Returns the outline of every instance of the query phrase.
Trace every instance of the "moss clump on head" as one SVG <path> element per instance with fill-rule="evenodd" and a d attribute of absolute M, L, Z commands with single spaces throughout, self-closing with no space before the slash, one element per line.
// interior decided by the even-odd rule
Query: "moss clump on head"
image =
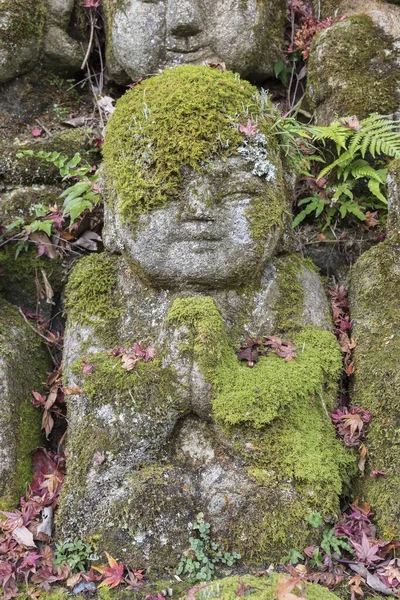
<path fill-rule="evenodd" d="M 315 36 L 308 63 L 308 98 L 316 109 L 317 119 L 322 124 L 328 124 L 337 116 L 342 117 L 355 114 L 360 118 L 365 118 L 371 113 L 387 114 L 396 111 L 399 105 L 398 84 L 400 69 L 396 60 L 397 51 L 390 40 L 379 27 L 375 25 L 368 15 L 355 15 L 337 23 Z"/>
<path fill-rule="evenodd" d="M 122 310 L 119 297 L 116 291 L 117 275 L 116 257 L 111 256 L 106 253 L 89 255 L 77 261 L 70 275 L 66 287 L 65 306 L 69 321 L 74 326 L 79 325 L 92 327 L 99 339 L 105 340 L 110 347 L 117 342 L 115 334 Z"/>
<path fill-rule="evenodd" d="M 162 207 L 171 199 L 177 198 L 182 178 L 181 167 L 187 166 L 198 170 L 215 157 L 228 156 L 236 151 L 243 138 L 235 126 L 239 121 L 244 119 L 248 109 L 254 109 L 255 117 L 260 110 L 253 99 L 257 91 L 249 82 L 239 80 L 234 74 L 228 71 L 224 72 L 206 67 L 186 65 L 172 69 L 167 69 L 160 74 L 147 80 L 126 93 L 119 101 L 107 129 L 104 147 L 105 175 L 118 196 L 119 210 L 123 218 L 135 226 L 140 214 Z M 264 122 L 263 127 L 268 131 L 268 125 Z"/>
<path fill-rule="evenodd" d="M 360 479 L 355 491 L 360 500 L 366 500 L 372 507 L 378 527 L 378 534 L 384 539 L 392 539 L 400 535 L 400 502 L 398 490 L 400 489 L 400 361 L 400 291 L 399 270 L 400 242 L 398 238 L 387 240 L 366 252 L 358 259 L 351 272 L 350 298 L 351 316 L 355 323 L 353 332 L 357 345 L 354 351 L 355 367 L 352 403 L 371 412 L 372 418 L 368 426 L 366 443 L 369 453 L 368 468 L 386 472 L 387 476 Z"/>
<path fill-rule="evenodd" d="M 199 600 L 202 598 L 215 597 L 221 600 L 232 600 L 238 596 L 237 592 L 242 582 L 246 585 L 252 586 L 250 597 L 254 600 L 275 600 L 276 596 L 276 587 L 281 577 L 285 577 L 285 575 L 279 575 L 274 573 L 268 577 L 257 577 L 250 575 L 227 577 L 223 579 L 213 581 L 202 590 L 200 590 L 194 594 L 194 598 Z M 336 594 L 317 584 L 305 583 L 306 590 L 303 595 L 296 587 L 291 593 L 295 595 L 310 600 L 341 600 Z M 214 591 L 214 596 L 211 595 L 210 591 Z"/>

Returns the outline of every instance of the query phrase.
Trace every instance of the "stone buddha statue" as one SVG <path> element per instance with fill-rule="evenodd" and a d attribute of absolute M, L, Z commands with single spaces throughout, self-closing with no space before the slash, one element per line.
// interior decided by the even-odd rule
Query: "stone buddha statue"
<path fill-rule="evenodd" d="M 262 79 L 273 74 L 274 64 L 283 52 L 283 37 L 286 6 L 285 1 L 229 0 L 126 0 L 115 8 L 113 0 L 105 0 L 108 36 L 108 53 L 114 56 L 108 62 L 112 75 L 121 77 L 121 68 L 134 82 L 143 76 L 155 74 L 161 69 L 182 64 L 201 64 L 205 61 L 225 62 L 227 67 L 253 79 Z"/>
<path fill-rule="evenodd" d="M 313 538 L 305 517 L 316 510 L 329 517 L 339 509 L 339 496 L 352 470 L 354 461 L 336 438 L 328 413 L 334 404 L 342 356 L 331 332 L 329 312 L 321 280 L 311 262 L 285 251 L 287 222 L 290 217 L 290 176 L 286 178 L 268 98 L 236 75 L 207 67 L 180 66 L 149 79 L 123 95 L 108 126 L 104 150 L 103 187 L 106 214 L 104 232 L 105 252 L 80 259 L 71 272 L 66 295 L 67 320 L 64 365 L 68 386 L 78 392 L 69 396 L 68 470 L 58 521 L 58 532 L 98 535 L 100 546 L 129 563 L 151 566 L 155 571 L 177 567 L 180 554 L 188 550 L 190 526 L 198 512 L 203 512 L 214 534 L 248 563 L 278 558 L 286 548 L 302 547 Z M 269 350 L 251 368 L 236 355 L 247 337 L 282 336 L 293 344 L 291 361 Z"/>

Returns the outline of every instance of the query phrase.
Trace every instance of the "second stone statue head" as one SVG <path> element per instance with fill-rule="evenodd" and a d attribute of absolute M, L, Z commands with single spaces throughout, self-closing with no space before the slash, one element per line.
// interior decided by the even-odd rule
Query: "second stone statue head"
<path fill-rule="evenodd" d="M 271 133 L 271 106 L 266 96 L 231 72 L 224 72 L 208 67 L 180 66 L 149 79 L 128 92 L 121 98 L 107 128 L 104 150 L 104 193 L 106 200 L 105 244 L 110 250 L 126 252 L 153 285 L 174 288 L 227 288 L 240 286 L 260 276 L 266 262 L 272 258 L 282 234 L 284 216 L 287 211 L 282 165 L 275 136 Z"/>
<path fill-rule="evenodd" d="M 142 76 L 155 74 L 161 69 L 182 64 L 200 64 L 204 61 L 224 61 L 229 68 L 248 78 L 261 79 L 273 74 L 273 65 L 282 54 L 284 23 L 286 8 L 285 0 L 195 0 L 124 0 L 113 10 L 114 0 L 105 0 L 105 5 L 109 4 L 107 29 L 109 33 L 108 46 L 112 51 L 116 62 L 134 82 Z"/>

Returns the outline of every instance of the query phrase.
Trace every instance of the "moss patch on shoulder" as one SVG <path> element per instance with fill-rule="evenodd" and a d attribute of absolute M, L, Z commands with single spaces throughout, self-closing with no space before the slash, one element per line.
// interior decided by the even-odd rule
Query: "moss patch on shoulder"
<path fill-rule="evenodd" d="M 167 69 L 157 76 L 147 80 L 126 93 L 119 101 L 108 126 L 103 150 L 106 176 L 118 194 L 120 214 L 135 227 L 139 215 L 164 206 L 168 200 L 176 198 L 182 178 L 181 167 L 186 166 L 199 170 L 211 159 L 217 156 L 226 156 L 235 153 L 243 138 L 235 126 L 247 109 L 259 112 L 254 100 L 257 89 L 247 82 L 238 80 L 237 76 L 228 71 L 224 72 L 206 67 L 186 65 L 172 69 Z M 262 125 L 268 131 L 267 122 Z"/>
<path fill-rule="evenodd" d="M 375 25 L 368 15 L 355 15 L 335 24 L 317 35 L 313 41 L 308 66 L 308 97 L 316 111 L 319 123 L 327 124 L 336 117 L 342 117 L 355 114 L 360 118 L 365 118 L 371 113 L 390 114 L 397 110 L 399 103 L 399 98 L 397 89 L 400 72 L 397 60 L 398 51 L 394 47 L 392 42 L 379 27 Z"/>
<path fill-rule="evenodd" d="M 333 409 L 338 378 L 341 371 L 341 354 L 336 340 L 332 334 L 312 326 L 304 327 L 291 338 L 298 348 L 296 360 L 287 362 L 273 354 L 264 357 L 251 369 L 238 361 L 235 351 L 230 345 L 220 313 L 210 297 L 179 297 L 171 307 L 168 320 L 176 325 L 184 326 L 191 342 L 187 351 L 191 351 L 203 374 L 213 387 L 213 416 L 232 440 L 236 440 L 235 447 L 250 463 L 248 474 L 259 483 L 259 489 L 244 515 L 235 522 L 233 535 L 246 559 L 256 560 L 279 555 L 283 548 L 300 547 L 310 536 L 305 519 L 307 512 L 320 509 L 324 514 L 336 514 L 339 509 L 339 497 L 355 468 L 354 458 L 336 437 L 327 411 Z M 262 509 L 269 505 L 268 514 Z"/>

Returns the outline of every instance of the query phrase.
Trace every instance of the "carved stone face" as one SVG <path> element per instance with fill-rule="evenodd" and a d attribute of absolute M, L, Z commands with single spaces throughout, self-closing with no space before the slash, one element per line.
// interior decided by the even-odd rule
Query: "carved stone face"
<path fill-rule="evenodd" d="M 166 207 L 142 216 L 138 227 L 133 235 L 128 225 L 122 224 L 114 211 L 108 209 L 106 214 L 105 243 L 111 250 L 116 250 L 115 239 L 122 243 L 123 249 L 140 267 L 154 284 L 174 288 L 208 288 L 235 287 L 252 279 L 274 252 L 281 233 L 281 227 L 271 227 L 260 249 L 253 237 L 250 222 L 255 203 L 260 200 L 267 202 L 266 194 L 275 183 L 254 175 L 249 171 L 241 158 L 233 157 L 224 162 L 220 160 L 213 162 L 213 170 L 201 173 L 188 170 L 179 200 L 171 201 Z"/>
<path fill-rule="evenodd" d="M 274 1 L 275 12 L 273 20 L 269 14 L 268 3 L 255 0 L 127 0 L 115 14 L 112 27 L 112 44 L 115 57 L 118 63 L 133 80 L 145 75 L 155 74 L 158 70 L 180 64 L 200 64 L 204 61 L 224 61 L 228 68 L 239 73 L 245 77 L 264 77 L 272 72 L 274 62 L 278 57 L 281 33 L 277 33 L 280 27 L 281 8 L 282 0 Z"/>

